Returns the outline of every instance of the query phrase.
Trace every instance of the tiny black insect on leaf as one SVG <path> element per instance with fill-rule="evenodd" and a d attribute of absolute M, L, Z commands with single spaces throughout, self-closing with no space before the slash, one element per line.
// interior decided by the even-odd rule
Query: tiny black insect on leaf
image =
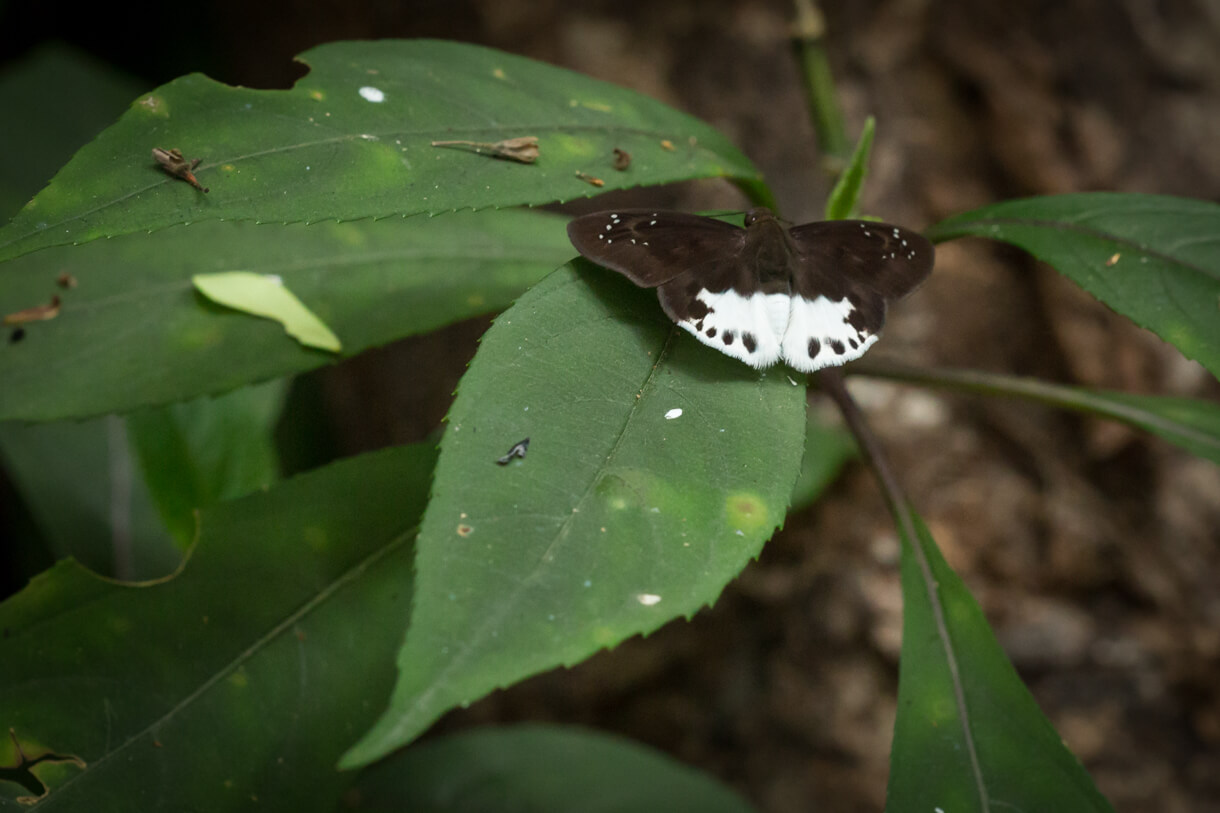
<path fill-rule="evenodd" d="M 527 437 L 513 445 L 508 452 L 497 460 L 498 465 L 508 465 L 512 460 L 517 458 L 524 459 L 531 440 Z"/>

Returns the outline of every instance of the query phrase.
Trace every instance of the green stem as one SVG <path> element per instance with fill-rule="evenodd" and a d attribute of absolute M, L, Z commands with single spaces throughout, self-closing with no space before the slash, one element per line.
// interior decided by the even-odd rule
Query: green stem
<path fill-rule="evenodd" d="M 1106 417 L 1143 429 L 1180 436 L 1185 439 L 1211 447 L 1215 445 L 1215 438 L 1188 425 L 1132 404 L 1114 400 L 1123 396 L 1120 392 L 1110 395 L 1081 388 L 1054 384 L 1037 379 L 1023 378 L 972 370 L 924 369 L 895 364 L 866 361 L 852 366 L 852 373 L 898 381 L 936 386 L 945 389 L 981 394 L 1020 397 L 1048 405 L 1081 413 Z"/>
<path fill-rule="evenodd" d="M 843 117 L 838 104 L 826 49 L 824 45 L 825 20 L 814 0 L 795 0 L 794 44 L 804 77 L 811 116 L 824 166 L 833 176 L 839 173 L 849 157 L 851 146 L 846 134 Z"/>

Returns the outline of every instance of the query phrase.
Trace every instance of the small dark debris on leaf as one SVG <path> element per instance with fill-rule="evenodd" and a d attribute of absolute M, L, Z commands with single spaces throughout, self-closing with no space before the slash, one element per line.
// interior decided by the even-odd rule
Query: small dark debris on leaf
<path fill-rule="evenodd" d="M 605 182 L 601 179 L 579 171 L 575 173 L 577 178 L 596 187 L 603 187 Z"/>
<path fill-rule="evenodd" d="M 513 445 L 509 451 L 503 456 L 498 459 L 497 463 L 502 466 L 507 465 L 515 458 L 524 459 L 528 449 L 530 441 L 528 437 Z"/>
<path fill-rule="evenodd" d="M 77 287 L 78 283 L 77 279 L 71 274 L 65 271 L 60 273 L 56 279 L 56 284 L 61 288 L 67 290 Z"/>
<path fill-rule="evenodd" d="M 159 165 L 167 174 L 185 181 L 201 192 L 208 193 L 209 189 L 202 186 L 193 173 L 194 169 L 201 163 L 202 159 L 197 158 L 188 162 L 179 149 L 166 150 L 158 147 L 152 149 L 152 155 Z"/>
<path fill-rule="evenodd" d="M 631 162 L 631 154 L 617 147 L 613 149 L 614 158 L 612 166 L 616 171 L 623 171 L 627 170 Z"/>
<path fill-rule="evenodd" d="M 534 163 L 539 157 L 538 138 L 533 136 L 524 136 L 491 143 L 468 141 L 434 141 L 430 144 L 435 147 L 462 147 L 467 148 L 479 154 L 487 154 L 491 156 L 528 164 Z"/>
<path fill-rule="evenodd" d="M 9 344 L 16 344 L 24 339 L 26 332 L 24 328 L 18 327 L 12 331 L 9 337 Z"/>
<path fill-rule="evenodd" d="M 30 322 L 54 319 L 59 313 L 61 301 L 58 295 L 54 295 L 49 304 L 36 306 L 6 315 L 3 320 L 3 324 L 7 326 L 19 326 Z"/>
<path fill-rule="evenodd" d="M 668 151 L 675 151 L 675 147 L 672 142 L 666 139 L 667 140 L 661 140 L 660 145 L 662 148 Z"/>

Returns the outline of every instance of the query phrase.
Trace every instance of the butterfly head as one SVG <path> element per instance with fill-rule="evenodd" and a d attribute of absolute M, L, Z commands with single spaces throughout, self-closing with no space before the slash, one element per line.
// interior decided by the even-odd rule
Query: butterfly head
<path fill-rule="evenodd" d="M 770 220 L 774 221 L 775 217 L 770 209 L 763 207 L 758 207 L 750 210 L 746 213 L 744 220 L 744 224 L 747 228 L 758 222 Z"/>

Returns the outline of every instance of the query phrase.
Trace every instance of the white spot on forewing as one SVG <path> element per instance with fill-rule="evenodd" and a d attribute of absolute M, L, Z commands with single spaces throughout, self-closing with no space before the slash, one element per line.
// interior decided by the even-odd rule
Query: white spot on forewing
<path fill-rule="evenodd" d="M 784 361 L 797 370 L 811 372 L 830 366 L 837 366 L 858 358 L 878 339 L 877 335 L 864 335 L 846 321 L 855 309 L 848 299 L 834 301 L 821 296 L 811 301 L 795 295 L 791 300 L 791 314 L 782 344 L 782 356 Z M 810 338 L 819 340 L 819 352 L 811 359 L 808 353 Z M 834 353 L 833 342 L 838 342 L 844 352 Z M 850 345 L 854 339 L 856 347 Z"/>
<path fill-rule="evenodd" d="M 364 86 L 359 89 L 360 96 L 366 100 L 373 103 L 380 103 L 384 101 L 385 95 L 383 91 L 375 87 L 369 86 Z"/>
<path fill-rule="evenodd" d="M 757 368 L 769 366 L 780 359 L 780 338 L 787 326 L 789 297 L 785 294 L 755 294 L 744 297 L 731 289 L 722 292 L 700 291 L 697 298 L 707 306 L 710 312 L 700 320 L 689 319 L 678 324 L 703 343 Z M 754 351 L 748 350 L 744 337 L 747 332 L 754 341 Z M 730 333 L 733 339 L 729 344 L 724 341 Z M 714 331 L 714 336 L 707 336 L 709 329 Z"/>
<path fill-rule="evenodd" d="M 671 420 L 675 419 L 679 417 L 683 414 L 683 410 L 680 408 L 674 408 L 667 411 L 664 416 L 666 420 Z"/>
<path fill-rule="evenodd" d="M 661 602 L 662 598 L 660 595 L 655 594 L 641 593 L 636 596 L 637 601 L 644 606 L 653 606 Z"/>

